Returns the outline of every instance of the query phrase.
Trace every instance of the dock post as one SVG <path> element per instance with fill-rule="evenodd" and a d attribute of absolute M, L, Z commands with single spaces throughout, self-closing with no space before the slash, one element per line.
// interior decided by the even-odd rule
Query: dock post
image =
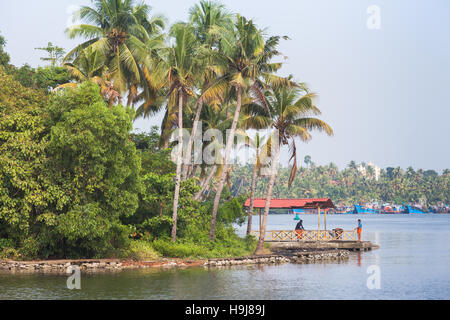
<path fill-rule="evenodd" d="M 319 242 L 320 238 L 320 206 L 318 206 L 318 228 L 317 239 Z"/>
<path fill-rule="evenodd" d="M 259 208 L 259 233 L 261 236 L 261 209 L 263 208 Z"/>

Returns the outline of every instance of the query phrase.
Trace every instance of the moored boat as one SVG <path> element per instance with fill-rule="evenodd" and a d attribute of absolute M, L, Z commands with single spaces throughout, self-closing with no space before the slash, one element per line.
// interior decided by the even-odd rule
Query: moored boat
<path fill-rule="evenodd" d="M 447 205 L 443 205 L 445 206 L 437 206 L 431 207 L 429 212 L 431 213 L 438 214 L 449 214 L 450 212 L 450 207 Z"/>
<path fill-rule="evenodd" d="M 379 212 L 379 210 L 366 207 L 367 206 L 355 205 L 354 206 L 354 213 L 357 214 L 378 214 Z"/>
<path fill-rule="evenodd" d="M 402 206 L 399 207 L 394 205 L 393 206 L 387 205 L 386 205 L 382 207 L 381 214 L 405 214 L 407 213 L 404 207 Z"/>
<path fill-rule="evenodd" d="M 410 213 L 409 214 L 413 213 L 424 214 L 428 213 L 428 212 L 420 208 L 414 206 L 408 205 L 406 207 L 406 213 Z"/>

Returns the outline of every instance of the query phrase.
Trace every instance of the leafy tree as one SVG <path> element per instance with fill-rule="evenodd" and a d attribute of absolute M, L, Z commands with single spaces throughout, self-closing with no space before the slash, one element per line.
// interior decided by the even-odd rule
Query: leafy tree
<path fill-rule="evenodd" d="M 6 69 L 9 67 L 10 57 L 8 53 L 4 51 L 4 46 L 6 45 L 6 41 L 4 37 L 0 35 L 0 66 L 1 66 Z"/>
<path fill-rule="evenodd" d="M 139 187 L 140 160 L 137 156 L 135 146 L 129 139 L 129 135 L 132 128 L 133 111 L 120 105 L 111 107 L 104 103 L 96 85 L 86 82 L 78 88 L 53 97 L 49 110 L 50 122 L 52 126 L 49 143 L 49 149 L 52 167 L 59 172 L 58 177 L 64 185 L 65 190 L 78 190 L 70 202 L 77 204 L 87 200 L 95 200 L 101 202 L 105 210 L 112 210 L 116 216 L 132 214 L 137 206 L 137 194 Z"/>
<path fill-rule="evenodd" d="M 0 170 L 0 236 L 11 240 L 24 257 L 96 257 L 124 246 L 127 241 L 129 228 L 120 223 L 120 217 L 133 214 L 138 205 L 140 163 L 134 145 L 129 139 L 132 124 L 133 112 L 121 106 L 109 108 L 104 102 L 95 84 L 86 83 L 75 89 L 51 96 L 50 101 L 42 92 L 24 88 L 9 76 L 1 74 L 0 81 L 3 90 L 0 96 L 0 139 L 1 143 Z"/>
<path fill-rule="evenodd" d="M 310 166 L 311 162 L 311 157 L 312 156 L 306 155 L 304 159 L 304 164 L 305 162 L 306 166 Z"/>
<path fill-rule="evenodd" d="M 27 64 L 19 68 L 11 67 L 9 73 L 13 75 L 15 80 L 19 81 L 24 87 L 36 89 L 41 89 L 47 93 L 51 92 L 55 88 L 59 86 L 72 80 L 72 77 L 65 68 L 61 67 L 46 67 L 44 68 L 40 67 L 36 69 L 33 68 Z"/>
<path fill-rule="evenodd" d="M 66 83 L 72 79 L 72 76 L 68 73 L 66 69 L 62 67 L 53 67 L 49 68 L 38 68 L 33 76 L 34 83 L 33 86 L 35 88 L 40 88 L 45 90 L 49 92 L 63 83 Z"/>
<path fill-rule="evenodd" d="M 159 143 L 160 136 L 158 132 L 159 128 L 154 125 L 149 133 L 132 134 L 131 138 L 135 145 L 138 153 L 141 159 L 142 171 L 142 175 L 152 172 L 161 175 L 166 175 L 175 172 L 176 165 L 170 160 L 171 149 L 160 148 Z"/>
<path fill-rule="evenodd" d="M 36 69 L 32 68 L 30 65 L 26 64 L 25 63 L 22 67 L 18 68 L 12 67 L 9 72 L 9 73 L 13 75 L 15 80 L 19 82 L 23 86 L 27 88 L 33 88 L 37 89 L 36 85 L 35 84 L 35 79 Z"/>
<path fill-rule="evenodd" d="M 58 202 L 58 198 L 63 196 L 62 190 L 57 187 L 52 186 L 51 180 L 46 173 L 44 163 L 46 159 L 45 150 L 47 143 L 45 137 L 45 128 L 42 117 L 42 113 L 48 98 L 41 92 L 23 87 L 10 76 L 0 70 L 0 127 L 0 238 L 8 239 L 16 247 L 22 246 L 26 240 L 32 238 L 30 234 L 34 225 L 38 222 L 35 216 L 50 214 L 52 206 Z"/>
<path fill-rule="evenodd" d="M 35 50 L 39 50 L 44 51 L 46 52 L 48 56 L 46 57 L 41 58 L 42 61 L 46 61 L 50 63 L 50 67 L 55 67 L 59 65 L 65 53 L 65 51 L 62 47 L 54 46 L 50 41 L 47 46 L 48 47 L 35 48 Z"/>

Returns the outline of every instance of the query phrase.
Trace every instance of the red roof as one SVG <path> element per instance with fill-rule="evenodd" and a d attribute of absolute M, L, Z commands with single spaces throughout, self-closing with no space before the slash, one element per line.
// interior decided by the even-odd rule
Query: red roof
<path fill-rule="evenodd" d="M 270 208 L 296 209 L 305 208 L 315 208 L 319 207 L 323 209 L 328 208 L 333 208 L 335 207 L 331 199 L 327 198 L 321 198 L 319 199 L 271 199 Z M 266 203 L 266 198 L 254 198 L 254 208 L 264 208 Z M 250 205 L 250 199 L 248 199 L 244 206 L 249 207 Z"/>

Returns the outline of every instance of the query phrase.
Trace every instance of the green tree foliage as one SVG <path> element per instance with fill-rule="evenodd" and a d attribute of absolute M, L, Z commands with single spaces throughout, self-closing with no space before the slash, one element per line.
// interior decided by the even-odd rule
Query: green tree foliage
<path fill-rule="evenodd" d="M 65 53 L 65 51 L 62 47 L 55 46 L 50 42 L 49 42 L 46 47 L 38 48 L 34 48 L 37 50 L 45 51 L 48 55 L 46 57 L 42 57 L 41 60 L 44 61 L 49 62 L 51 67 L 55 67 L 59 65 Z"/>
<path fill-rule="evenodd" d="M 27 88 L 40 89 L 46 93 L 50 93 L 53 89 L 62 84 L 67 83 L 73 79 L 73 76 L 69 73 L 67 69 L 62 67 L 40 67 L 36 69 L 27 64 L 26 64 L 19 68 L 11 66 L 7 70 L 9 74 L 13 75 L 15 80 L 19 82 L 23 86 Z"/>
<path fill-rule="evenodd" d="M 1 66 L 6 69 L 7 68 L 8 68 L 10 60 L 10 57 L 8 53 L 4 51 L 4 46 L 6 45 L 6 41 L 4 37 L 0 35 L 0 66 Z"/>
<path fill-rule="evenodd" d="M 0 237 L 7 239 L 26 257 L 93 257 L 106 254 L 125 245 L 128 239 L 129 228 L 120 223 L 120 217 L 133 214 L 138 206 L 138 194 L 140 190 L 140 161 L 133 143 L 129 138 L 134 112 L 119 105 L 109 108 L 99 93 L 98 86 L 91 83 L 85 83 L 76 89 L 53 95 L 50 99 L 38 91 L 24 88 L 9 76 L 1 74 L 0 110 L 2 114 L 0 121 Z"/>
<path fill-rule="evenodd" d="M 57 188 L 52 188 L 52 183 L 45 171 L 44 163 L 47 159 L 45 152 L 46 145 L 45 128 L 41 115 L 47 99 L 42 93 L 23 87 L 9 76 L 0 70 L 0 126 L 0 238 L 5 238 L 17 247 L 30 236 L 31 228 L 38 222 L 37 215 L 45 215 L 49 213 L 48 209 L 49 203 L 55 203 L 58 197 L 64 194 Z"/>

